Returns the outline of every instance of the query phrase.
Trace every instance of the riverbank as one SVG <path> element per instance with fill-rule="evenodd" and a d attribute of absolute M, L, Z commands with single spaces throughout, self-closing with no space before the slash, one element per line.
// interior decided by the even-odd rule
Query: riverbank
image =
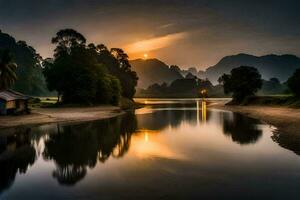
<path fill-rule="evenodd" d="M 226 110 L 243 114 L 250 117 L 258 119 L 266 123 L 274 126 L 277 128 L 272 137 L 272 139 L 284 147 L 291 150 L 300 155 L 300 109 L 287 107 L 288 106 L 263 106 L 257 105 L 239 106 L 235 106 L 225 105 L 225 101 L 211 104 L 211 107 Z"/>
<path fill-rule="evenodd" d="M 124 113 L 125 112 L 118 107 L 114 106 L 102 105 L 104 106 L 84 107 L 76 107 L 54 108 L 33 108 L 31 114 L 26 115 L 14 116 L 0 116 L 0 128 L 15 127 L 19 126 L 36 125 L 49 123 L 64 122 L 80 122 L 97 120 L 115 117 Z"/>

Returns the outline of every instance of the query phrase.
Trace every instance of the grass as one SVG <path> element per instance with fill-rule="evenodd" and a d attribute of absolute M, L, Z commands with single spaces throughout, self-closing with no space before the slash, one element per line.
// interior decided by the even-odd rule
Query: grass
<path fill-rule="evenodd" d="M 60 107 L 84 107 L 88 105 L 70 104 L 63 105 L 61 104 L 57 104 L 57 97 L 37 97 L 33 99 L 32 99 L 30 103 L 31 107 L 36 108 L 41 108 Z M 132 100 L 122 97 L 121 98 L 119 104 L 120 108 L 123 110 L 130 110 L 141 107 L 141 105 L 137 103 Z"/>
<path fill-rule="evenodd" d="M 31 107 L 55 107 L 57 102 L 58 97 L 37 97 L 33 99 L 32 99 L 30 103 Z"/>

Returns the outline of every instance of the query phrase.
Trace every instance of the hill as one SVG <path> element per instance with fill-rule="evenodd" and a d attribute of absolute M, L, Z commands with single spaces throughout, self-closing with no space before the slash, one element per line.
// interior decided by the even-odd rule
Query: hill
<path fill-rule="evenodd" d="M 277 78 L 282 82 L 286 81 L 293 73 L 297 68 L 300 68 L 300 58 L 293 55 L 276 55 L 256 56 L 245 54 L 239 54 L 237 55 L 227 56 L 223 58 L 215 65 L 208 68 L 205 72 L 205 76 L 214 84 L 216 84 L 219 77 L 224 73 L 229 73 L 232 69 L 243 65 L 256 67 L 262 75 L 262 79 L 268 80 L 273 77 Z"/>
<path fill-rule="evenodd" d="M 149 59 L 145 60 L 141 59 L 136 59 L 138 60 L 131 60 L 130 63 L 132 67 L 132 70 L 136 72 L 139 78 L 138 84 L 137 88 L 146 88 L 151 85 L 156 83 L 161 84 L 165 82 L 166 83 L 170 83 L 175 80 L 183 78 L 183 77 L 178 71 L 173 68 L 171 68 L 167 65 L 161 61 L 157 59 Z"/>

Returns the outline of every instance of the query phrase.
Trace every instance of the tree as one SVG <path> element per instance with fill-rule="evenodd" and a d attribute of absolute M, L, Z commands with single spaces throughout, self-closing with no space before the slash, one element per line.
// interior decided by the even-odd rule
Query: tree
<path fill-rule="evenodd" d="M 56 90 L 59 97 L 62 96 L 62 101 L 65 103 L 85 103 L 89 104 L 102 103 L 108 103 L 116 105 L 118 104 L 121 92 L 120 84 L 118 79 L 108 73 L 107 69 L 105 64 L 98 62 L 98 48 L 93 44 L 85 45 L 85 39 L 81 34 L 74 30 L 67 29 L 59 31 L 53 41 L 57 45 L 54 60 L 48 59 L 44 62 L 44 74 L 46 78 L 48 87 L 50 91 Z"/>
<path fill-rule="evenodd" d="M 219 78 L 219 82 L 223 84 L 223 86 L 225 94 L 232 93 L 233 101 L 233 102 L 238 103 L 240 103 L 248 96 L 254 95 L 262 86 L 262 81 L 261 76 L 257 69 L 253 67 L 246 66 L 242 66 L 237 68 L 232 69 L 230 74 L 225 74 Z"/>
<path fill-rule="evenodd" d="M 300 69 L 297 69 L 292 76 L 288 79 L 287 83 L 289 88 L 295 96 L 299 98 L 300 96 Z"/>
<path fill-rule="evenodd" d="M 76 47 L 85 46 L 86 40 L 84 36 L 75 30 L 71 29 L 65 29 L 58 31 L 55 37 L 52 38 L 52 43 L 57 45 L 55 51 L 55 55 L 53 56 L 57 57 L 62 53 L 66 53 L 70 54 L 72 48 Z"/>
<path fill-rule="evenodd" d="M 0 52 L 1 56 L 0 65 L 0 90 L 8 89 L 9 88 L 14 84 L 17 79 L 16 72 L 17 66 L 16 64 L 12 62 L 12 59 L 10 54 L 8 50 L 4 50 L 3 52 Z"/>
<path fill-rule="evenodd" d="M 109 51 L 107 47 L 105 45 L 101 44 L 102 45 L 97 45 L 98 58 L 98 62 L 104 64 L 110 74 L 118 78 L 120 82 L 122 90 L 122 96 L 126 97 L 127 98 L 132 99 L 136 91 L 135 88 L 137 84 L 138 78 L 136 72 L 135 72 L 131 70 L 131 66 L 128 60 L 128 55 L 121 49 L 117 48 L 113 48 Z"/>
<path fill-rule="evenodd" d="M 58 65 L 54 65 L 54 60 L 50 58 L 48 58 L 43 61 L 43 65 L 44 69 L 43 68 L 43 73 L 45 77 L 48 89 L 51 91 L 56 91 L 57 93 L 57 98 L 58 96 L 57 102 L 60 102 L 60 98 L 63 92 L 63 87 L 64 83 L 63 81 L 59 81 L 58 79 L 64 72 L 64 68 L 60 68 L 56 66 Z"/>

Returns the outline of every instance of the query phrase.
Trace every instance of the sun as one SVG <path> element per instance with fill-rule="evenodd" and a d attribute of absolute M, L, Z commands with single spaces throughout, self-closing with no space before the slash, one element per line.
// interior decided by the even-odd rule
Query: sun
<path fill-rule="evenodd" d="M 148 58 L 148 54 L 145 53 L 143 56 L 144 59 L 146 60 Z"/>

